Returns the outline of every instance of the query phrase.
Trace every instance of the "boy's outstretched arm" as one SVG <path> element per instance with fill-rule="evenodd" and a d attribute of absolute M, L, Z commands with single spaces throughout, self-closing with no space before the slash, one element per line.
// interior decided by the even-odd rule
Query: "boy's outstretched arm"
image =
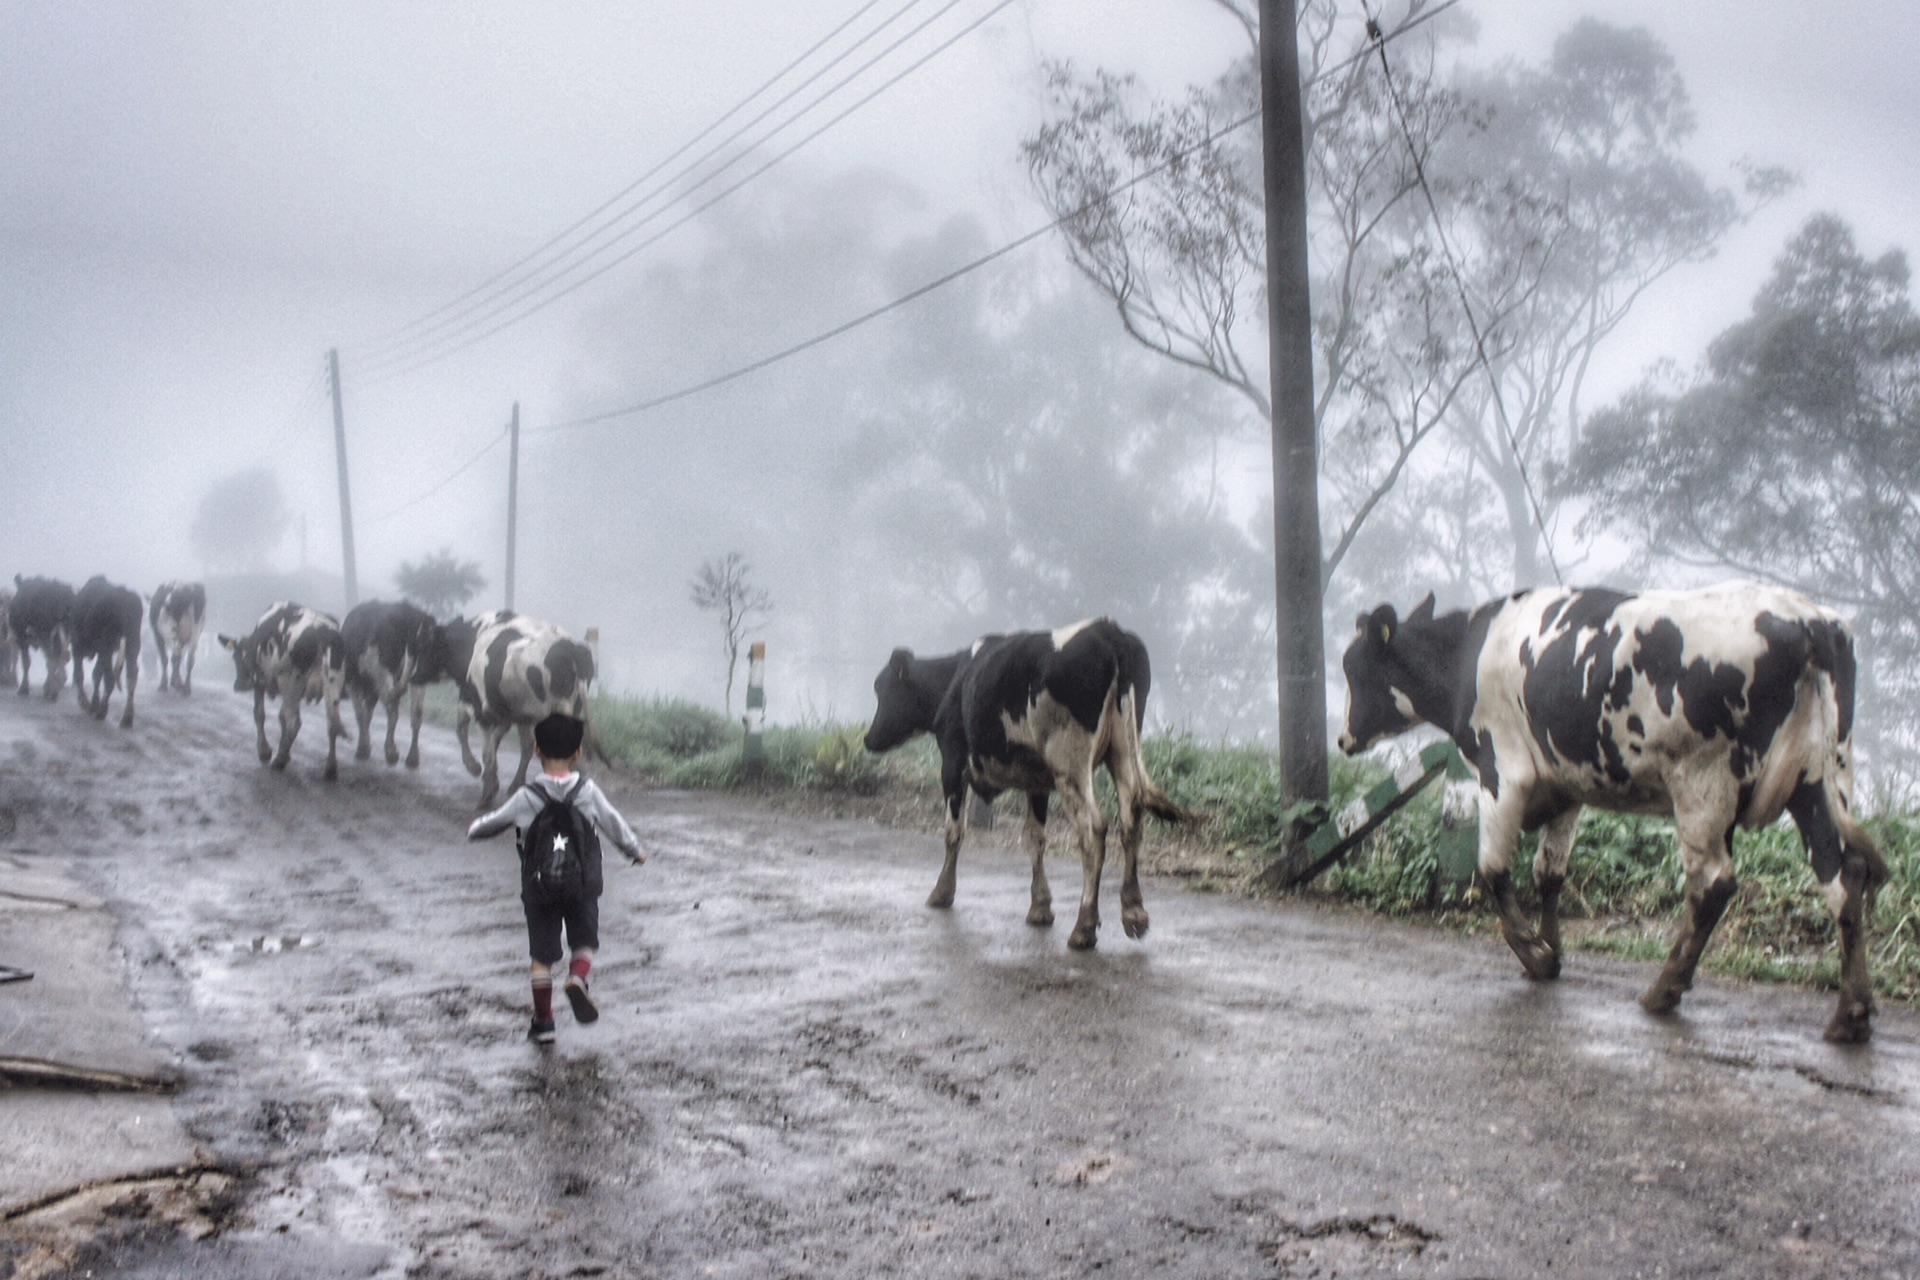
<path fill-rule="evenodd" d="M 512 827 L 526 825 L 534 817 L 534 812 L 522 812 L 530 807 L 526 803 L 532 792 L 532 788 L 522 788 L 498 808 L 477 818 L 469 827 L 468 840 L 478 840 L 496 835 Z"/>

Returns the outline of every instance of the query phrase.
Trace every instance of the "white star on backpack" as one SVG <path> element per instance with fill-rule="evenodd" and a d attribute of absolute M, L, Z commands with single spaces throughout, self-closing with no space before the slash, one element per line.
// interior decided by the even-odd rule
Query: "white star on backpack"
<path fill-rule="evenodd" d="M 568 837 L 564 835 L 554 835 L 552 842 L 552 847 L 555 852 L 561 852 L 566 850 L 568 846 Z"/>

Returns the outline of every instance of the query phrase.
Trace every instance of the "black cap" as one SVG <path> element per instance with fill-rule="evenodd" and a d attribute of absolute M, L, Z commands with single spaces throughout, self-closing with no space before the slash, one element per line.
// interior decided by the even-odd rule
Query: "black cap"
<path fill-rule="evenodd" d="M 580 751 L 584 739 L 585 725 L 581 719 L 562 713 L 553 713 L 534 725 L 534 738 L 539 754 L 548 760 L 568 760 Z"/>

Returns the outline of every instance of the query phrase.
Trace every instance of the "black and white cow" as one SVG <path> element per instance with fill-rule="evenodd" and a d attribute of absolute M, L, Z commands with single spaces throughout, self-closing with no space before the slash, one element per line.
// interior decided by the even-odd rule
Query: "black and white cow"
<path fill-rule="evenodd" d="M 1838 925 L 1842 958 L 1839 1005 L 1825 1036 L 1841 1043 L 1867 1040 L 1873 1006 L 1864 933 L 1886 863 L 1849 811 L 1855 663 L 1851 631 L 1840 617 L 1793 591 L 1743 582 L 1694 591 L 1533 590 L 1435 619 L 1431 596 L 1404 621 L 1387 604 L 1358 619 L 1359 632 L 1343 658 L 1350 697 L 1341 748 L 1351 755 L 1422 722 L 1449 732 L 1475 770 L 1481 786 L 1479 869 L 1498 907 L 1501 931 L 1531 978 L 1557 977 L 1561 951 L 1557 906 L 1581 807 L 1674 816 L 1687 884 L 1689 910 L 1665 966 L 1640 1001 L 1652 1013 L 1669 1013 L 1689 990 L 1698 960 L 1736 887 L 1730 843 L 1735 826 L 1760 827 L 1791 814 L 1811 852 L 1812 867 Z M 1515 903 L 1509 867 L 1521 834 L 1542 829 L 1534 870 L 1542 908 L 1537 934 Z"/>
<path fill-rule="evenodd" d="M 203 584 L 171 580 L 161 585 L 152 596 L 148 616 L 155 644 L 160 676 L 160 689 L 173 688 L 190 695 L 192 674 L 206 613 L 206 594 Z"/>
<path fill-rule="evenodd" d="M 112 694 L 124 678 L 127 696 L 120 723 L 123 728 L 133 725 L 135 693 L 139 671 L 143 605 L 140 596 L 132 590 L 112 584 L 98 574 L 85 583 L 75 597 L 72 649 L 73 679 L 81 707 L 96 719 L 105 720 Z M 88 658 L 94 660 L 91 693 L 84 677 L 83 665 Z"/>
<path fill-rule="evenodd" d="M 1045 927 L 1053 922 L 1051 891 L 1044 872 L 1045 826 L 1051 793 L 1060 792 L 1084 862 L 1081 903 L 1069 947 L 1094 948 L 1099 925 L 1098 890 L 1106 853 L 1107 821 L 1094 792 L 1094 770 L 1104 764 L 1115 786 L 1123 858 L 1122 921 L 1127 937 L 1143 938 L 1149 925 L 1138 882 L 1138 855 L 1144 812 L 1177 822 L 1186 816 L 1150 779 L 1141 754 L 1141 733 L 1150 681 L 1149 655 L 1140 638 L 1103 617 L 1054 631 L 986 636 L 970 648 L 941 658 L 917 659 L 908 649 L 896 649 L 875 682 L 877 709 L 865 739 L 869 751 L 887 752 L 923 732 L 932 732 L 940 748 L 946 812 L 945 861 L 927 905 L 941 909 L 952 906 L 969 789 L 989 801 L 1005 790 L 1022 791 L 1029 797 L 1023 836 L 1033 866 L 1028 924 Z"/>
<path fill-rule="evenodd" d="M 70 655 L 75 595 L 72 588 L 64 582 L 38 577 L 24 579 L 16 575 L 14 596 L 8 607 L 7 621 L 20 662 L 19 694 L 24 697 L 30 694 L 31 651 L 37 648 L 42 651 L 47 669 L 44 696 L 50 701 L 57 698 L 66 678 L 66 668 Z"/>
<path fill-rule="evenodd" d="M 532 753 L 531 726 L 556 711 L 576 716 L 587 723 L 587 744 L 605 760 L 592 726 L 589 691 L 596 669 L 591 651 L 557 626 L 503 610 L 442 626 L 440 661 L 459 686 L 458 734 L 464 762 L 470 773 L 484 778 L 480 808 L 490 807 L 499 791 L 498 748 L 510 728 L 519 729 L 522 756 L 513 787 L 524 785 Z M 482 759 L 475 759 L 469 743 L 469 729 L 477 721 L 483 732 Z"/>
<path fill-rule="evenodd" d="M 371 757 L 372 721 L 376 705 L 385 706 L 387 718 L 385 761 L 390 767 L 400 760 L 395 736 L 401 697 L 411 692 L 411 742 L 405 761 L 408 768 L 419 767 L 419 735 L 423 717 L 426 686 L 441 677 L 439 629 L 433 617 L 411 604 L 371 601 L 358 605 L 346 615 L 341 630 L 346 649 L 346 688 L 353 702 L 359 733 L 354 756 L 362 761 Z"/>
<path fill-rule="evenodd" d="M 324 702 L 328 724 L 328 757 L 324 776 L 329 782 L 337 778 L 337 739 L 351 736 L 340 718 L 339 703 L 345 681 L 345 646 L 337 622 L 329 615 L 289 602 L 278 602 L 268 608 L 250 635 L 242 639 L 220 634 L 219 643 L 233 654 L 236 668 L 235 692 L 253 692 L 258 758 L 278 770 L 285 770 L 301 724 L 301 702 Z M 281 734 L 277 753 L 270 749 L 265 730 L 267 699 L 279 698 Z"/>

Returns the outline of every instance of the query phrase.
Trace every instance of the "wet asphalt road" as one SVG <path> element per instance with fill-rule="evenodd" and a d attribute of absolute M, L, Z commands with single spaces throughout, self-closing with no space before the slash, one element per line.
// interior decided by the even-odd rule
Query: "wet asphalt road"
<path fill-rule="evenodd" d="M 1100 950 L 1069 954 L 1065 929 L 1024 926 L 1026 871 L 1008 830 L 974 840 L 952 912 L 922 906 L 938 866 L 937 836 L 773 813 L 735 799 L 611 786 L 653 859 L 638 870 L 609 855 L 596 1026 L 576 1028 L 562 1006 L 556 1049 L 528 1045 L 524 947 L 511 838 L 470 846 L 461 837 L 477 796 L 448 732 L 429 731 L 418 773 L 344 760 L 339 784 L 322 783 L 323 721 L 310 715 L 286 775 L 256 766 L 249 704 L 207 672 L 192 702 L 144 690 L 134 730 L 87 721 L 73 705 L 0 698 L 0 802 L 14 817 L 9 849 L 66 855 L 119 912 L 136 999 L 189 1078 L 176 1112 L 214 1158 L 258 1173 L 225 1240 L 191 1247 L 227 1270 L 337 1275 L 771 1277 L 1920 1275 L 1920 1017 L 1884 1009 L 1868 1049 L 1824 1045 L 1827 995 L 1703 980 L 1676 1019 L 1649 1019 L 1632 1002 L 1651 969 L 1576 953 L 1558 984 L 1529 985 L 1502 946 L 1307 907 L 1235 902 L 1148 880 L 1149 938 L 1125 940 L 1110 873 Z M 127 1274 L 165 1274 L 189 1253 L 121 1260 Z M 1077 892 L 1078 862 L 1059 856 L 1051 869 L 1059 901 Z"/>

